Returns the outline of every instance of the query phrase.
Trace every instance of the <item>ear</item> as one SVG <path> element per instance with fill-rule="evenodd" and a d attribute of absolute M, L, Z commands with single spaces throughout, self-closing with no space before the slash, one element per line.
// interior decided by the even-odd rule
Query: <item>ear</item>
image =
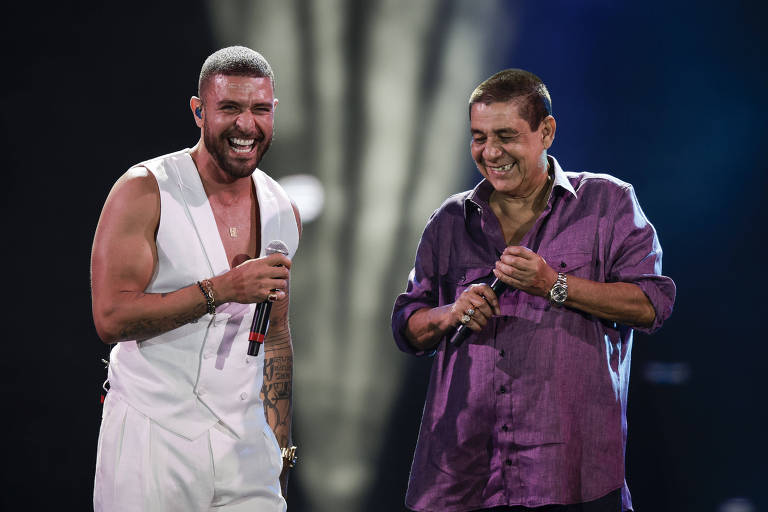
<path fill-rule="evenodd" d="M 202 104 L 202 100 L 196 96 L 192 96 L 190 100 L 190 107 L 196 124 L 199 128 L 203 128 L 203 122 L 202 118 L 204 114 Z"/>
<path fill-rule="evenodd" d="M 542 122 L 541 133 L 542 139 L 542 143 L 545 149 L 549 149 L 553 142 L 555 137 L 556 127 L 556 122 L 554 116 L 548 115 Z"/>

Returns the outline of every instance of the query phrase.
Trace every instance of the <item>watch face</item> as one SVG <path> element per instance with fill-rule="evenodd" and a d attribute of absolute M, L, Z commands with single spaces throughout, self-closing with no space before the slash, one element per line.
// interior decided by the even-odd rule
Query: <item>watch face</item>
<path fill-rule="evenodd" d="M 567 288 L 557 283 L 551 290 L 551 296 L 553 301 L 558 304 L 562 304 L 566 300 L 567 296 Z"/>

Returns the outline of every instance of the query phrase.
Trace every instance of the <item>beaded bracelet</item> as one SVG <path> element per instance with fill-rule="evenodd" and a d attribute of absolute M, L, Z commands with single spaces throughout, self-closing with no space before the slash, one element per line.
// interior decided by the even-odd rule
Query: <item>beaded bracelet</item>
<path fill-rule="evenodd" d="M 207 308 L 207 313 L 212 315 L 216 315 L 215 303 L 212 283 L 207 279 L 197 282 L 198 287 L 203 294 L 206 300 Z"/>

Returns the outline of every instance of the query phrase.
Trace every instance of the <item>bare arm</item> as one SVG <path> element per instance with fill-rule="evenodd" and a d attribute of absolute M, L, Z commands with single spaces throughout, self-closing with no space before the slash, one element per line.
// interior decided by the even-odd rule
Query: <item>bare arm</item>
<path fill-rule="evenodd" d="M 276 303 L 270 316 L 270 324 L 269 331 L 264 344 L 264 372 L 262 394 L 266 419 L 272 429 L 281 448 L 290 447 L 292 443 L 292 392 L 293 352 L 292 341 L 288 319 L 288 300 Z M 284 497 L 287 491 L 288 467 L 285 463 L 280 477 Z"/>
<path fill-rule="evenodd" d="M 284 300 L 274 304 L 270 317 L 270 326 L 264 345 L 264 370 L 262 394 L 267 422 L 272 429 L 281 448 L 289 447 L 293 444 L 292 435 L 292 387 L 293 365 L 293 349 L 289 321 L 289 296 Z M 289 472 L 289 468 L 285 462 L 280 478 L 283 496 L 287 496 L 287 487 Z M 297 207 L 293 205 L 294 213 L 300 235 L 302 227 Z M 285 289 L 288 295 L 289 287 Z"/>
<path fill-rule="evenodd" d="M 157 294 L 144 292 L 151 280 L 157 260 L 155 236 L 160 216 L 160 196 L 155 177 L 146 169 L 138 167 L 129 170 L 116 182 L 105 203 L 95 234 L 91 262 L 92 306 L 95 326 L 100 337 L 106 343 L 136 339 L 141 340 L 166 332 L 199 318 L 207 312 L 205 298 L 196 284 L 169 293 Z M 279 288 L 278 301 L 284 300 L 290 260 L 279 254 L 249 261 L 227 273 L 212 279 L 216 303 L 233 301 L 247 303 L 264 301 L 271 288 Z M 273 266 L 282 263 L 283 268 Z"/>
<path fill-rule="evenodd" d="M 655 319 L 655 310 L 648 298 L 638 285 L 622 282 L 602 283 L 568 275 L 568 296 L 565 305 L 607 320 L 630 326 L 650 327 Z M 506 249 L 493 272 L 510 286 L 531 294 L 546 297 L 557 278 L 557 272 L 553 269 L 537 254 L 524 247 L 511 246 Z"/>
<path fill-rule="evenodd" d="M 651 327 L 655 319 L 655 310 L 648 299 L 639 286 L 631 283 L 618 282 L 612 283 L 601 283 L 573 276 L 568 276 L 568 297 L 564 304 L 569 307 L 591 314 L 599 318 L 630 326 Z"/>

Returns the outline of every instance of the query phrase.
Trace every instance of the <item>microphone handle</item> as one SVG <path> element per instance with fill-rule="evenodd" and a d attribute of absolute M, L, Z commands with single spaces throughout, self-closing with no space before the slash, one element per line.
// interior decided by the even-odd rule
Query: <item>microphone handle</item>
<path fill-rule="evenodd" d="M 260 348 L 264 341 L 269 324 L 269 320 L 272 304 L 269 300 L 257 304 L 255 313 L 253 318 L 249 336 L 249 343 L 247 352 L 249 356 L 258 356 Z"/>
<path fill-rule="evenodd" d="M 269 325 L 269 319 L 272 306 L 272 302 L 267 300 L 257 304 L 254 314 L 249 334 L 249 344 L 247 354 L 254 357 L 258 355 L 261 346 L 264 342 Z M 265 250 L 266 257 L 276 253 L 280 253 L 286 256 L 289 252 L 284 242 L 277 240 L 273 240 L 267 246 Z"/>
<path fill-rule="evenodd" d="M 456 331 L 449 341 L 454 347 L 459 347 L 472 332 L 464 323 L 456 329 Z M 508 286 L 496 276 L 493 281 L 489 285 L 496 295 L 498 297 Z"/>

